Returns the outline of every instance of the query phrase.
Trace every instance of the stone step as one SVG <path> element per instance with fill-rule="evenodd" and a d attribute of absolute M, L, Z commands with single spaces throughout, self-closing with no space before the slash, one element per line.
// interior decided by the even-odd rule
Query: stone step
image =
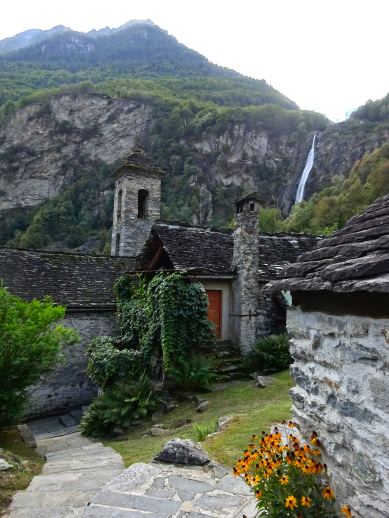
<path fill-rule="evenodd" d="M 134 510 L 122 509 L 93 504 L 91 504 L 86 510 L 82 516 L 90 518 L 169 518 L 173 515 L 170 514 Z M 196 516 L 192 517 L 196 518 Z"/>
<path fill-rule="evenodd" d="M 10 508 L 11 510 L 16 509 L 57 508 L 61 508 L 62 506 L 83 507 L 87 504 L 96 492 L 96 487 L 92 490 L 86 491 L 79 490 L 37 491 L 27 491 L 17 492 L 14 496 Z"/>
<path fill-rule="evenodd" d="M 53 508 L 45 509 L 47 508 L 26 508 L 14 509 L 10 512 L 5 515 L 5 517 L 16 518 L 78 518 L 82 516 L 83 508 L 81 507 L 63 506 L 57 509 Z"/>
<path fill-rule="evenodd" d="M 57 452 L 65 450 L 69 448 L 77 448 L 87 446 L 95 443 L 85 437 L 83 437 L 78 433 L 74 433 L 69 435 L 52 438 L 43 439 L 38 441 L 38 445 L 37 449 L 38 453 L 44 456 L 49 453 Z"/>
<path fill-rule="evenodd" d="M 93 478 L 89 470 L 76 472 L 72 471 L 46 475 L 35 476 L 25 492 L 38 491 L 57 491 L 65 489 L 70 490 L 99 490 L 105 483 L 113 478 L 123 470 L 120 468 L 118 469 L 93 470 Z"/>
<path fill-rule="evenodd" d="M 102 468 L 113 469 L 120 468 L 123 464 L 121 457 L 117 454 L 116 455 L 110 454 L 109 456 L 92 458 L 94 457 L 76 459 L 78 458 L 67 461 L 63 461 L 44 465 L 42 472 L 44 474 L 50 474 L 73 471 L 91 471 Z"/>
<path fill-rule="evenodd" d="M 50 452 L 45 454 L 47 461 L 51 461 L 59 458 L 65 456 L 71 456 L 73 457 L 82 455 L 95 454 L 100 451 L 106 451 L 107 447 L 104 447 L 102 443 L 95 443 L 90 445 L 60 450 L 54 452 Z"/>

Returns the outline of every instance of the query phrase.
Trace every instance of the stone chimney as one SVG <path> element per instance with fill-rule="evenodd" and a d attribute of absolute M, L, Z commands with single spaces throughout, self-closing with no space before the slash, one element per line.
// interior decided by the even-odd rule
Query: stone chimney
<path fill-rule="evenodd" d="M 235 322 L 234 329 L 243 355 L 248 354 L 253 347 L 257 337 L 257 315 L 259 304 L 259 285 L 257 281 L 259 265 L 259 221 L 260 199 L 256 193 L 252 193 L 236 201 L 236 226 L 233 237 L 233 266 L 237 277 L 234 284 L 233 301 L 233 311 Z"/>
<path fill-rule="evenodd" d="M 149 236 L 151 228 L 156 220 L 160 219 L 161 193 L 161 178 L 166 173 L 156 166 L 141 148 L 136 148 L 128 157 L 123 164 L 115 174 L 115 191 L 111 248 L 111 255 L 135 257 L 139 255 L 145 242 Z"/>

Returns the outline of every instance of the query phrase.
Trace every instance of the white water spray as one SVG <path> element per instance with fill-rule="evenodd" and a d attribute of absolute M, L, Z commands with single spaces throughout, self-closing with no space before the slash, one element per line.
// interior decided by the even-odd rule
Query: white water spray
<path fill-rule="evenodd" d="M 305 187 L 307 181 L 314 162 L 314 155 L 315 151 L 314 148 L 315 144 L 316 134 L 313 136 L 313 140 L 311 148 L 309 152 L 305 166 L 300 179 L 295 200 L 295 203 L 299 203 L 303 201 L 304 197 L 304 193 Z"/>

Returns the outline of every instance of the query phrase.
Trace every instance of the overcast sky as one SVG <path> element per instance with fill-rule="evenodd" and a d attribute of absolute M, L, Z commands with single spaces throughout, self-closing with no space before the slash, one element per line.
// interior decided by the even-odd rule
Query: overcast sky
<path fill-rule="evenodd" d="M 186 45 L 200 52 L 213 62 L 236 70 L 246 75 L 265 80 L 297 103 L 301 108 L 314 110 L 325 114 L 334 121 L 342 120 L 354 109 L 368 100 L 382 97 L 389 92 L 388 39 L 389 15 L 389 0 L 136 0 L 68 0 L 64 1 L 42 0 L 1 0 L 0 39 L 31 28 L 47 29 L 60 24 L 82 32 L 107 26 L 116 27 L 132 19 L 150 19 Z"/>

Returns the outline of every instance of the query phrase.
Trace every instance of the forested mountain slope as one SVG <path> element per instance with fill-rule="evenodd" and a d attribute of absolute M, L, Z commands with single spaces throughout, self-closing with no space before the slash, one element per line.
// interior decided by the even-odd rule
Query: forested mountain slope
<path fill-rule="evenodd" d="M 111 223 L 113 183 L 111 174 L 135 144 L 142 144 L 158 164 L 169 172 L 163 183 L 163 218 L 203 224 L 231 225 L 234 199 L 245 191 L 260 191 L 265 206 L 281 208 L 285 216 L 293 204 L 298 182 L 315 132 L 318 136 L 315 164 L 307 184 L 307 197 L 331 184 L 333 177 L 347 177 L 355 162 L 389 139 L 389 125 L 384 101 L 356 112 L 354 118 L 342 124 L 332 124 L 320 114 L 299 110 L 295 104 L 263 81 L 253 80 L 209 63 L 203 56 L 185 47 L 151 22 L 134 22 L 116 30 L 104 29 L 95 33 L 81 34 L 66 30 L 13 52 L 4 53 L 0 61 L 0 191 L 0 245 L 65 249 L 79 247 L 86 251 L 102 251 L 109 235 Z"/>
<path fill-rule="evenodd" d="M 209 62 L 205 57 L 181 44 L 173 37 L 150 21 L 129 22 L 118 29 L 96 31 L 81 33 L 64 28 L 55 28 L 32 39 L 32 44 L 14 51 L 4 52 L 4 45 L 10 47 L 19 45 L 24 33 L 0 42 L 0 104 L 9 101 L 15 101 L 37 89 L 55 87 L 87 81 L 98 82 L 120 78 L 202 78 L 225 79 L 220 85 L 215 84 L 217 91 L 226 87 L 230 90 L 234 88 L 242 89 L 242 97 L 238 102 L 239 92 L 235 94 L 237 105 L 272 103 L 288 108 L 297 109 L 296 105 L 265 82 L 247 78 L 234 71 L 220 67 Z"/>

